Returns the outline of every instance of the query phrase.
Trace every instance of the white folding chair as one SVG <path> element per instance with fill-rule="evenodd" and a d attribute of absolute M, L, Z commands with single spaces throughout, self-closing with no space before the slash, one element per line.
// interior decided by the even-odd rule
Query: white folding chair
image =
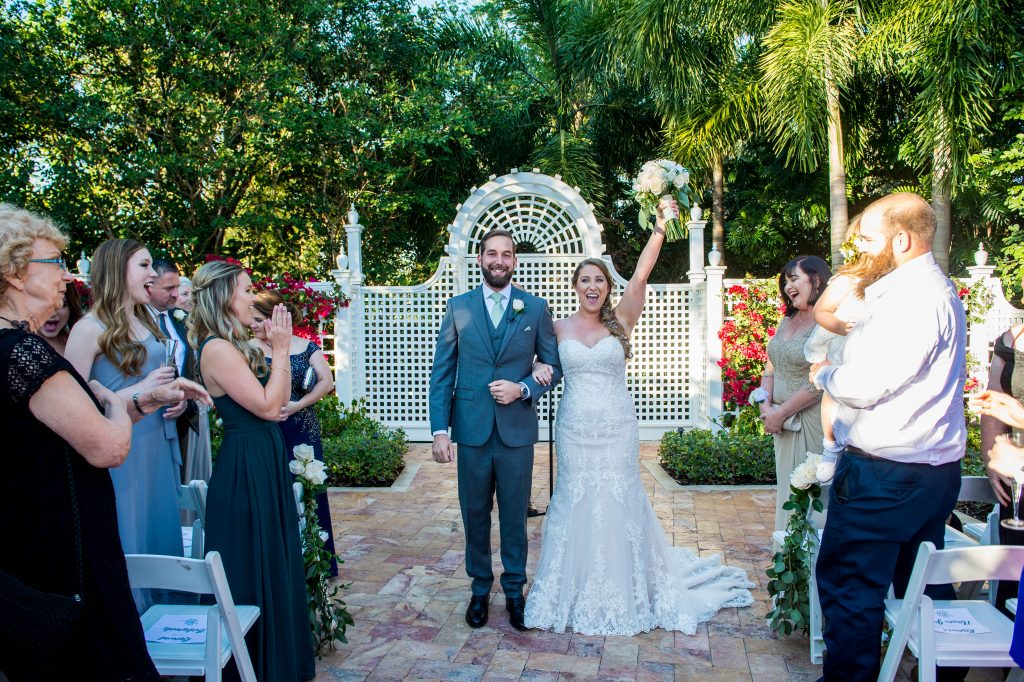
<path fill-rule="evenodd" d="M 923 593 L 927 585 L 998 579 L 1018 579 L 1024 566 L 1024 548 L 998 545 L 939 550 L 929 541 L 920 546 L 905 597 L 901 600 L 889 599 L 885 600 L 885 620 L 894 628 L 879 677 L 879 682 L 893 682 L 906 647 L 918 658 L 919 681 L 935 681 L 935 666 L 1015 668 L 1007 679 L 1013 682 L 1024 680 L 1024 675 L 1009 656 L 1013 623 L 987 601 L 958 600 L 948 601 L 934 601 Z M 982 634 L 955 634 L 935 632 L 933 610 L 937 608 L 967 609 L 978 623 L 992 632 Z"/>
<path fill-rule="evenodd" d="M 259 607 L 234 605 L 219 553 L 212 550 L 202 561 L 161 555 L 126 555 L 129 581 L 133 588 L 153 588 L 214 595 L 215 605 L 155 604 L 140 617 L 144 631 L 165 615 L 207 615 L 207 636 L 205 644 L 191 644 L 147 642 L 147 649 L 159 673 L 165 676 L 205 676 L 206 680 L 220 681 L 222 669 L 233 655 L 241 678 L 245 682 L 256 682 L 256 676 L 243 638 L 259 617 Z"/>
<path fill-rule="evenodd" d="M 822 631 L 822 619 L 820 602 L 815 574 L 818 551 L 823 532 L 823 528 L 817 528 L 817 542 L 810 549 L 810 578 L 809 583 L 810 605 L 809 624 L 810 658 L 811 662 L 817 665 L 822 665 L 825 647 Z M 773 554 L 779 550 L 784 542 L 787 534 L 785 531 L 774 531 L 772 535 L 773 543 Z M 825 509 L 826 515 L 830 496 L 831 485 L 824 485 L 820 497 Z M 812 526 L 814 513 L 812 511 Z M 823 519 L 828 517 L 822 515 Z"/>
<path fill-rule="evenodd" d="M 986 523 L 980 522 L 963 524 L 963 533 L 981 544 L 998 544 L 998 502 L 987 476 L 964 476 L 961 480 L 961 487 L 958 501 L 976 502 L 995 505 L 993 511 L 988 515 Z M 993 531 L 995 531 L 995 541 L 993 541 Z"/>
<path fill-rule="evenodd" d="M 997 505 L 989 515 L 986 523 L 981 522 L 964 524 L 962 533 L 947 525 L 945 530 L 944 549 L 952 549 L 980 545 L 998 544 L 998 501 L 986 476 L 964 476 L 961 480 L 961 485 L 958 501 L 983 503 Z M 983 593 L 984 584 L 980 582 L 962 583 L 957 595 L 961 599 L 975 599 Z M 998 581 L 990 581 L 988 592 L 990 600 L 994 605 Z"/>
<path fill-rule="evenodd" d="M 182 526 L 182 533 L 184 556 L 202 560 L 204 553 L 205 537 L 204 532 L 206 516 L 206 497 L 207 485 L 205 481 L 199 480 L 192 480 L 189 485 L 180 485 L 178 489 L 178 504 L 179 510 L 192 513 L 196 517 L 190 526 Z"/>

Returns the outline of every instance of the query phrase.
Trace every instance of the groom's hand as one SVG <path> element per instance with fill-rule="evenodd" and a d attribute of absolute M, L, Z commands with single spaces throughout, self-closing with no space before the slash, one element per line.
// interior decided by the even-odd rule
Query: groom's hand
<path fill-rule="evenodd" d="M 506 405 L 520 399 L 522 392 L 522 387 L 517 383 L 506 380 L 497 380 L 488 384 L 489 392 L 497 404 Z"/>
<path fill-rule="evenodd" d="M 453 445 L 448 434 L 438 434 L 433 437 L 432 452 L 434 461 L 440 463 L 451 463 L 454 459 L 455 453 Z"/>

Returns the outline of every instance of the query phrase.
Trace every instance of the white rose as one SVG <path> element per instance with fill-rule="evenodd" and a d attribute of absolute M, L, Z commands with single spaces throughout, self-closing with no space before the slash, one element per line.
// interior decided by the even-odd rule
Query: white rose
<path fill-rule="evenodd" d="M 178 321 L 182 321 L 186 318 L 187 314 L 186 312 L 180 309 L 176 309 L 173 313 L 174 318 Z"/>
<path fill-rule="evenodd" d="M 514 299 L 512 302 L 512 309 L 517 313 L 521 313 L 525 308 L 524 302 L 520 299 Z"/>
<path fill-rule="evenodd" d="M 326 471 L 323 463 L 317 460 L 314 460 L 306 463 L 303 475 L 306 479 L 315 485 L 322 485 L 326 480 Z"/>
<path fill-rule="evenodd" d="M 642 165 L 641 169 L 641 173 L 648 172 L 660 172 L 660 167 L 658 161 L 647 161 Z"/>
<path fill-rule="evenodd" d="M 301 475 L 303 472 L 305 467 L 303 463 L 297 460 L 292 460 L 289 464 L 289 471 L 294 475 Z"/>
<path fill-rule="evenodd" d="M 663 173 L 658 169 L 653 171 L 643 171 L 638 178 L 638 182 L 641 191 L 649 192 L 656 195 L 662 194 L 666 187 L 666 182 Z"/>
<path fill-rule="evenodd" d="M 678 164 L 670 160 L 666 159 L 660 159 L 655 163 L 666 171 L 673 173 L 677 172 L 681 169 Z"/>
<path fill-rule="evenodd" d="M 685 170 L 681 172 L 674 178 L 673 183 L 676 188 L 680 189 L 688 185 L 689 179 L 689 173 Z"/>
<path fill-rule="evenodd" d="M 305 444 L 301 444 L 294 447 L 293 452 L 295 459 L 301 462 L 311 462 L 314 458 L 314 451 L 311 445 Z"/>
<path fill-rule="evenodd" d="M 808 452 L 805 460 L 793 471 L 790 482 L 792 487 L 803 490 L 807 489 L 812 485 L 817 483 L 816 471 L 817 465 L 821 460 L 821 455 Z"/>

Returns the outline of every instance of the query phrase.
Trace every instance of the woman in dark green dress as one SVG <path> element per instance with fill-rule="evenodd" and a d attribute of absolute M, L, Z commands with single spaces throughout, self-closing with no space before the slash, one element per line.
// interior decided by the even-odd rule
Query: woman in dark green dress
<path fill-rule="evenodd" d="M 199 372 L 223 421 L 224 437 L 208 486 L 206 548 L 220 552 L 234 600 L 240 604 L 255 604 L 261 608 L 260 618 L 246 639 L 258 679 L 269 682 L 313 679 L 315 672 L 312 635 L 309 623 L 297 515 L 283 440 L 276 420 L 290 396 L 289 350 L 292 321 L 283 306 L 278 306 L 265 325 L 275 367 L 268 371 L 263 352 L 249 343 L 253 296 L 251 278 L 245 270 L 231 263 L 216 261 L 201 266 L 193 278 L 193 311 L 190 317 L 189 341 L 200 350 Z"/>

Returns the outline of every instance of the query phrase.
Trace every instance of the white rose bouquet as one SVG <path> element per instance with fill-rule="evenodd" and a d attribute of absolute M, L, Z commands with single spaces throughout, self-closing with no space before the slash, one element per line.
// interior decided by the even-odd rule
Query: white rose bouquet
<path fill-rule="evenodd" d="M 302 529 L 302 543 L 311 628 L 317 654 L 321 655 L 334 650 L 335 642 L 346 643 L 346 627 L 354 622 L 340 594 L 342 585 L 332 581 L 330 574 L 331 554 L 324 548 L 329 536 L 326 530 L 320 527 L 317 511 L 317 495 L 326 491 L 326 470 L 323 462 L 314 458 L 314 448 L 306 443 L 293 447 L 294 460 L 289 463 L 289 470 L 303 486 L 303 515 L 305 523 Z M 339 558 L 335 557 L 339 565 L 344 562 Z"/>
<path fill-rule="evenodd" d="M 656 213 L 659 202 L 665 197 L 675 198 L 679 204 L 686 208 L 690 208 L 689 187 L 689 173 L 687 169 L 667 158 L 644 163 L 638 175 L 634 180 L 632 187 L 635 200 L 640 204 L 639 219 L 640 225 L 646 227 Z M 666 239 L 670 241 L 687 238 L 687 227 L 678 217 L 672 217 L 666 221 Z"/>

